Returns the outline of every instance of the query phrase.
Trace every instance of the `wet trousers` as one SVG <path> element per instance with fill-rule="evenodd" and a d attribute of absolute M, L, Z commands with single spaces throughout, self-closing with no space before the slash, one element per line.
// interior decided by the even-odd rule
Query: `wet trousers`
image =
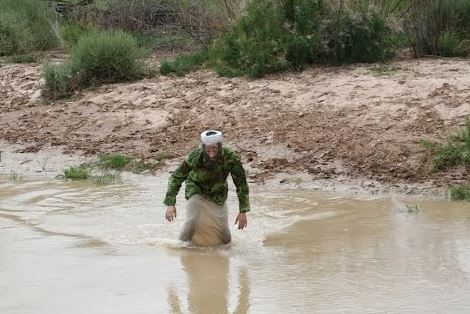
<path fill-rule="evenodd" d="M 190 241 L 194 244 L 200 246 L 213 246 L 231 243 L 231 235 L 228 224 L 228 209 L 226 204 L 220 205 L 209 200 L 198 194 L 195 194 L 188 200 L 186 214 L 186 220 L 183 229 L 180 234 L 180 240 L 185 241 Z"/>

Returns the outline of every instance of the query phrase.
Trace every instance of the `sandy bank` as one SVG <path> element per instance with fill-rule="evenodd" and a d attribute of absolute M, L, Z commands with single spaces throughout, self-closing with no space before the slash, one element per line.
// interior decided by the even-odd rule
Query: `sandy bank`
<path fill-rule="evenodd" d="M 430 174 L 425 151 L 419 143 L 421 139 L 438 139 L 461 126 L 470 113 L 470 61 L 447 59 L 398 60 L 384 65 L 358 65 L 339 67 L 312 67 L 300 73 L 278 74 L 254 81 L 243 78 L 220 78 L 210 71 L 200 71 L 181 78 L 160 76 L 131 83 L 106 85 L 76 94 L 72 99 L 46 105 L 40 97 L 40 65 L 5 65 L 0 68 L 0 138 L 9 143 L 24 145 L 24 152 L 37 152 L 47 147 L 59 147 L 67 154 L 82 153 L 87 156 L 109 152 L 118 152 L 138 157 L 151 158 L 158 152 L 165 152 L 176 162 L 198 143 L 199 132 L 207 128 L 218 128 L 224 131 L 228 143 L 239 151 L 250 172 L 250 180 L 261 182 L 284 173 L 292 177 L 301 176 L 303 181 L 314 182 L 352 180 L 375 186 L 377 181 L 392 186 L 409 186 L 415 184 L 423 186 L 444 186 L 462 181 L 469 177 L 468 169 L 458 169 L 439 174 Z"/>

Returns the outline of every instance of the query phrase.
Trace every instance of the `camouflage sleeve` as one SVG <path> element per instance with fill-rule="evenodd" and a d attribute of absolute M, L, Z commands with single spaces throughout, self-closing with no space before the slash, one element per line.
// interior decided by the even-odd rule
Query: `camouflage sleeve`
<path fill-rule="evenodd" d="M 234 161 L 231 171 L 231 175 L 234 183 L 236 187 L 236 192 L 238 197 L 239 203 L 239 210 L 241 213 L 250 212 L 249 193 L 249 188 L 246 179 L 245 171 L 238 157 Z"/>
<path fill-rule="evenodd" d="M 191 169 L 187 162 L 186 163 L 186 159 L 172 174 L 168 182 L 168 187 L 165 199 L 164 198 L 163 204 L 167 206 L 174 206 L 176 203 L 176 197 L 179 191 L 182 184 L 186 179 Z"/>

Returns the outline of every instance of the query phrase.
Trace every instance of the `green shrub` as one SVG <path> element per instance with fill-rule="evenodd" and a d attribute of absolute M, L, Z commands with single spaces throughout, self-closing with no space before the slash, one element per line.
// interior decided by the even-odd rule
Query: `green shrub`
<path fill-rule="evenodd" d="M 155 160 L 158 162 L 162 162 L 166 159 L 169 158 L 169 154 L 165 152 L 161 151 L 160 151 L 155 154 Z"/>
<path fill-rule="evenodd" d="M 291 44 L 294 47 L 299 41 L 294 38 L 296 36 L 287 34 L 295 30 L 284 29 L 284 25 L 287 25 L 288 21 L 282 9 L 281 4 L 276 1 L 255 1 L 249 3 L 245 13 L 231 30 L 213 45 L 210 52 L 211 60 L 211 64 L 219 75 L 230 76 L 246 75 L 250 77 L 260 77 L 266 74 L 275 72 L 287 68 L 286 54 L 287 44 Z M 294 28 L 295 25 L 288 25 Z"/>
<path fill-rule="evenodd" d="M 107 185 L 121 182 L 121 177 L 119 173 L 114 173 L 105 171 L 91 176 L 90 180 L 97 185 Z"/>
<path fill-rule="evenodd" d="M 115 173 L 107 171 L 100 171 L 96 172 L 88 165 L 83 164 L 79 166 L 72 166 L 63 170 L 63 174 L 62 174 L 57 177 L 61 179 L 76 180 L 88 180 L 98 185 L 106 185 L 121 182 L 121 177 L 119 173 Z"/>
<path fill-rule="evenodd" d="M 133 32 L 131 33 L 136 39 L 139 46 L 149 50 L 181 50 L 190 47 L 192 43 L 192 38 L 186 34 L 181 31 L 170 31 L 163 34 L 156 34 L 149 31 L 143 32 Z"/>
<path fill-rule="evenodd" d="M 420 206 L 417 204 L 406 204 L 406 212 L 409 214 L 417 214 L 422 211 L 421 210 Z"/>
<path fill-rule="evenodd" d="M 73 74 L 79 75 L 80 84 L 84 87 L 89 86 L 93 84 L 107 82 L 115 82 L 135 79 L 142 75 L 142 64 L 140 61 L 146 52 L 143 49 L 139 48 L 135 39 L 129 34 L 119 31 L 105 31 L 107 32 L 90 33 L 81 37 L 76 45 L 72 48 L 69 61 Z"/>
<path fill-rule="evenodd" d="M 42 96 L 51 99 L 59 99 L 68 97 L 72 95 L 79 87 L 79 82 L 77 76 L 73 73 L 71 68 L 69 64 L 66 63 L 64 64 L 55 65 L 51 64 L 44 64 L 42 74 L 44 81 L 41 87 L 42 92 Z"/>
<path fill-rule="evenodd" d="M 332 31 L 328 46 L 327 63 L 339 64 L 359 62 L 368 63 L 383 61 L 393 56 L 393 46 L 391 38 L 389 35 L 390 31 L 382 17 L 375 13 L 365 13 L 359 16 L 355 16 L 351 13 L 346 13 L 335 25 Z"/>
<path fill-rule="evenodd" d="M 470 119 L 467 120 L 465 128 L 458 134 L 449 137 L 445 144 L 425 142 L 421 143 L 432 153 L 432 167 L 433 171 L 440 171 L 459 165 L 470 166 Z"/>
<path fill-rule="evenodd" d="M 89 33 L 80 37 L 77 43 L 72 49 L 69 57 L 64 64 L 58 65 L 46 65 L 43 69 L 43 73 L 44 83 L 42 89 L 44 96 L 51 99 L 57 99 L 70 96 L 76 90 L 103 83 L 109 83 L 130 80 L 143 76 L 145 70 L 141 63 L 141 59 L 144 55 L 145 51 L 137 46 L 135 39 L 131 36 L 125 33 L 119 31 L 117 32 L 109 32 Z"/>
<path fill-rule="evenodd" d="M 76 180 L 86 180 L 90 177 L 91 171 L 91 169 L 84 165 L 80 165 L 80 166 L 73 167 L 75 166 L 70 166 L 70 167 L 63 170 L 63 178 L 67 179 Z"/>
<path fill-rule="evenodd" d="M 9 61 L 13 63 L 33 63 L 37 62 L 37 58 L 35 55 L 31 54 L 25 54 L 21 55 L 14 55 L 9 58 Z"/>
<path fill-rule="evenodd" d="M 65 23 L 60 26 L 59 34 L 62 41 L 65 47 L 69 49 L 78 43 L 79 39 L 83 36 L 97 31 L 93 27 L 89 26 L 86 27 L 76 23 Z"/>
<path fill-rule="evenodd" d="M 15 183 L 19 183 L 23 182 L 24 178 L 24 176 L 22 174 L 15 171 L 16 172 L 12 172 L 9 177 L 9 180 Z"/>
<path fill-rule="evenodd" d="M 45 1 L 37 0 L 2 0 L 0 3 L 0 55 L 20 54 L 33 50 L 46 50 L 57 46 L 58 42 L 57 37 L 53 31 L 53 10 Z"/>
<path fill-rule="evenodd" d="M 450 190 L 450 196 L 452 200 L 463 200 L 470 201 L 470 185 L 464 185 L 462 186 L 451 186 L 449 190 Z"/>
<path fill-rule="evenodd" d="M 105 169 L 122 169 L 127 166 L 132 159 L 132 158 L 119 154 L 110 154 L 108 155 L 104 155 L 99 157 L 98 162 L 98 166 Z"/>
<path fill-rule="evenodd" d="M 382 16 L 372 11 L 362 12 L 353 12 L 347 8 L 340 11 L 336 10 L 326 2 L 319 0 L 298 0 L 272 1 L 254 0 L 248 4 L 245 14 L 239 19 L 234 27 L 211 47 L 209 57 L 211 66 L 221 75 L 228 76 L 245 75 L 251 77 L 260 77 L 266 74 L 288 69 L 299 70 L 312 63 L 340 64 L 358 62 L 372 62 L 383 61 L 391 57 L 394 45 L 391 31 Z"/>
<path fill-rule="evenodd" d="M 156 156 L 155 160 L 148 161 L 135 159 L 121 154 L 109 154 L 100 156 L 95 164 L 99 168 L 107 170 L 109 169 L 130 171 L 137 174 L 141 173 L 148 170 L 152 171 L 162 164 L 162 162 L 166 157 L 166 155 L 160 155 Z"/>
<path fill-rule="evenodd" d="M 152 161 L 147 162 L 143 160 L 134 160 L 130 163 L 129 167 L 132 173 L 139 174 L 145 171 L 152 171 L 156 169 L 160 164 L 161 163 Z"/>
<path fill-rule="evenodd" d="M 462 57 L 468 54 L 465 48 L 464 43 L 457 33 L 453 32 L 445 32 L 440 35 L 438 39 L 437 44 L 436 50 L 437 55 L 447 57 Z"/>
<path fill-rule="evenodd" d="M 419 0 L 410 0 L 411 4 L 410 9 L 404 20 L 404 24 L 416 55 L 425 54 L 444 56 L 459 56 L 468 55 L 469 51 L 467 46 L 462 45 L 466 40 L 470 40 L 470 0 L 429 0 L 425 1 Z"/>
<path fill-rule="evenodd" d="M 208 56 L 206 51 L 201 51 L 203 52 L 198 52 L 189 54 L 181 55 L 177 57 L 172 61 L 164 60 L 160 67 L 160 74 L 167 75 L 171 73 L 174 73 L 179 76 L 182 76 L 188 72 L 193 71 L 200 68 L 207 60 Z"/>
<path fill-rule="evenodd" d="M 30 31 L 26 22 L 19 14 L 12 12 L 0 12 L 0 56 L 8 55 L 19 54 L 25 53 L 29 51 L 33 48 L 33 36 Z"/>

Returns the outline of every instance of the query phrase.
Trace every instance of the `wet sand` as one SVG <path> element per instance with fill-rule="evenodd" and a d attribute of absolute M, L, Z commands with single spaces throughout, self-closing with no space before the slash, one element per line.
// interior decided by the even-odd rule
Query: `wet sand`
<path fill-rule="evenodd" d="M 192 148 L 197 145 L 200 132 L 210 128 L 220 129 L 225 133 L 227 142 L 241 152 L 244 163 L 251 166 L 250 177 L 259 182 L 278 172 L 301 173 L 307 174 L 313 179 L 347 177 L 395 183 L 431 183 L 442 186 L 451 183 L 460 183 L 469 177 L 468 169 L 451 169 L 446 174 L 430 174 L 426 151 L 420 144 L 421 140 L 439 140 L 463 126 L 470 113 L 470 62 L 465 59 L 434 58 L 397 60 L 384 64 L 363 64 L 335 67 L 313 66 L 300 73 L 280 73 L 257 80 L 242 78 L 221 78 L 210 71 L 198 71 L 183 77 L 159 76 L 135 82 L 103 85 L 95 89 L 78 92 L 70 99 L 48 103 L 40 97 L 41 66 L 37 64 L 7 64 L 0 68 L 0 140 L 26 145 L 26 151 L 35 152 L 48 145 L 62 147 L 69 153 L 85 152 L 89 155 L 120 152 L 128 155 L 150 159 L 157 153 L 164 153 L 175 159 L 181 158 Z"/>

